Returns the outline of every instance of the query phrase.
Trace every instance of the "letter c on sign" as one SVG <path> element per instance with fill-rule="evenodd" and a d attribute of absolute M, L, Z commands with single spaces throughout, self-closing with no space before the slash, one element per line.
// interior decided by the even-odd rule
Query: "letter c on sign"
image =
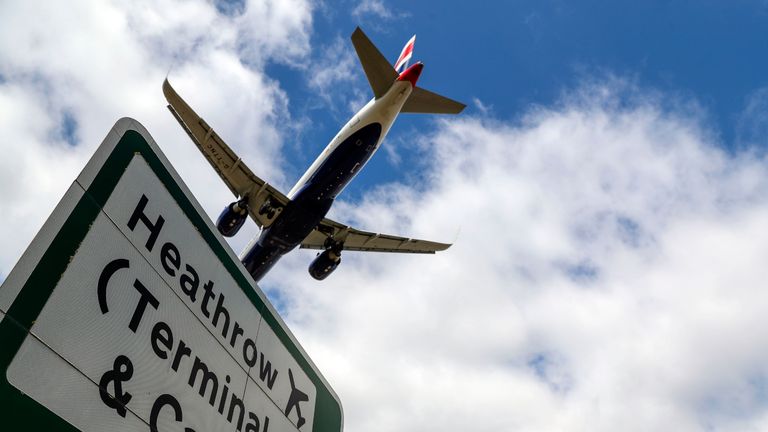
<path fill-rule="evenodd" d="M 112 261 L 105 266 L 98 280 L 97 291 L 98 300 L 101 312 L 105 314 L 109 311 L 106 298 L 106 289 L 110 279 L 115 272 L 121 269 L 129 267 L 129 260 L 120 258 Z"/>
<path fill-rule="evenodd" d="M 164 406 L 168 406 L 172 409 L 175 421 L 179 423 L 182 419 L 182 412 L 180 404 L 176 398 L 169 394 L 162 394 L 157 398 L 152 407 L 150 415 L 150 428 L 151 432 L 158 432 L 158 419 L 160 411 Z M 194 430 L 190 428 L 184 428 L 185 432 L 194 432 Z"/>

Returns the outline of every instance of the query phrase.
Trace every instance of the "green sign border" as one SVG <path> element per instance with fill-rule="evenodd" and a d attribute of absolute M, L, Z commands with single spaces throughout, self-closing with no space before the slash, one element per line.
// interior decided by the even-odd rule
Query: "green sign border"
<path fill-rule="evenodd" d="M 6 371 L 59 280 L 68 266 L 70 259 L 76 252 L 134 155 L 141 155 L 164 185 L 242 290 L 314 384 L 317 390 L 313 432 L 342 431 L 342 414 L 340 405 L 265 303 L 255 292 L 250 282 L 239 269 L 240 263 L 233 261 L 210 228 L 142 135 L 135 130 L 129 128 L 122 136 L 90 185 L 56 235 L 30 275 L 0 324 L 0 370 Z M 11 430 L 37 430 L 78 431 L 76 428 L 10 384 L 4 372 L 0 377 L 0 413 L 4 413 L 2 421 Z"/>

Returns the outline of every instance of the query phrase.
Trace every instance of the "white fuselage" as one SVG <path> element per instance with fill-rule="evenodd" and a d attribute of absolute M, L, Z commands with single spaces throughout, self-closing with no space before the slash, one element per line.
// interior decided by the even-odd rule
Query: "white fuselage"
<path fill-rule="evenodd" d="M 374 153 L 379 148 L 387 133 L 413 89 L 412 84 L 408 81 L 395 81 L 390 89 L 379 99 L 372 99 L 343 126 L 288 194 L 288 198 L 293 199 L 296 193 L 303 188 L 307 182 L 323 164 L 336 150 L 343 141 L 363 127 L 373 123 L 380 123 L 383 131 L 375 145 Z M 367 162 L 367 159 L 354 173 L 353 178 Z"/>
<path fill-rule="evenodd" d="M 335 198 L 377 150 L 413 89 L 410 81 L 395 81 L 387 92 L 380 98 L 371 100 L 340 130 L 288 194 L 290 202 L 270 226 L 261 231 L 260 235 L 252 240 L 240 258 L 254 279 L 259 280 L 281 256 L 296 247 L 318 224 L 324 218 Z"/>

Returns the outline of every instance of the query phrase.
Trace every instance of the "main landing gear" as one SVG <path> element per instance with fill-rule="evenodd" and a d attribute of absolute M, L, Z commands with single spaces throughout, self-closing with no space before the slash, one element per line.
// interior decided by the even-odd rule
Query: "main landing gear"
<path fill-rule="evenodd" d="M 267 218 L 270 219 L 274 218 L 275 214 L 281 210 L 280 206 L 273 205 L 270 199 L 267 199 L 261 206 L 258 211 L 258 215 L 266 215 Z"/>

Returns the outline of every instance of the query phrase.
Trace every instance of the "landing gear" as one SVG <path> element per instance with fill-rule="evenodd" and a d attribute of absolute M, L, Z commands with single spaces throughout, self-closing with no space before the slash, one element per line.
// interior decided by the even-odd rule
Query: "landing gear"
<path fill-rule="evenodd" d="M 279 206 L 273 206 L 271 200 L 267 199 L 258 210 L 258 215 L 266 215 L 268 219 L 272 219 L 279 210 Z"/>

